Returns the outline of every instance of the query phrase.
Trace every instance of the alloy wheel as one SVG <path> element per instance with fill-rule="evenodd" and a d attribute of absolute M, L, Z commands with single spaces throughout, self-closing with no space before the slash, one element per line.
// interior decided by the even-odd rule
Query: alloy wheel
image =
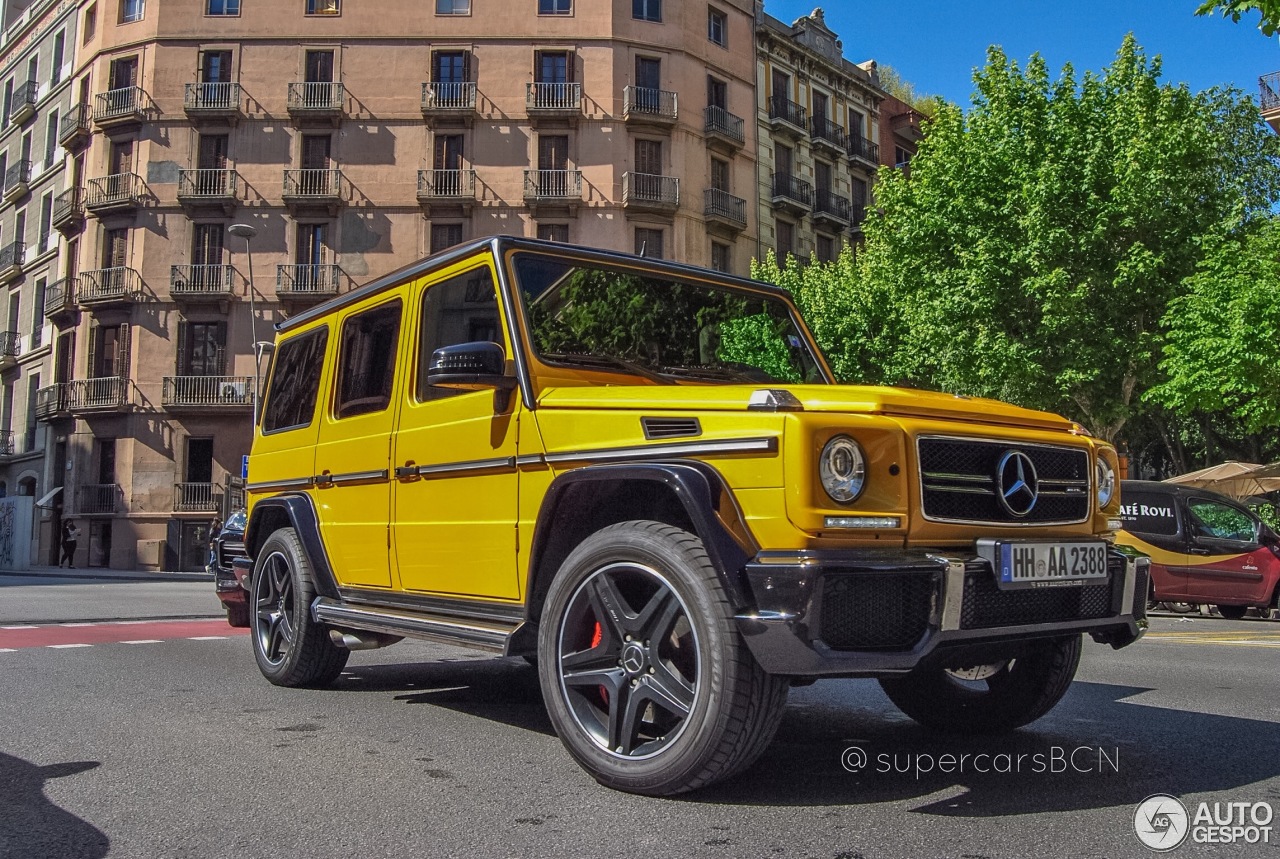
<path fill-rule="evenodd" d="M 293 581 L 287 558 L 281 552 L 276 552 L 265 558 L 255 584 L 255 602 L 257 621 L 255 633 L 259 649 L 266 661 L 272 665 L 279 665 L 283 663 L 294 643 L 296 630 Z"/>

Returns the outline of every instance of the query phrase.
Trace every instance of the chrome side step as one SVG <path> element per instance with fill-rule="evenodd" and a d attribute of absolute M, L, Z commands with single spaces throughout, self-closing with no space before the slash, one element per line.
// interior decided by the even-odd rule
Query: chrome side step
<path fill-rule="evenodd" d="M 395 636 L 406 636 L 505 654 L 511 654 L 511 640 L 524 624 L 509 624 L 424 614 L 402 610 L 363 605 L 357 606 L 327 597 L 317 597 L 312 606 L 312 616 L 317 621 L 333 627 L 359 629 Z"/>

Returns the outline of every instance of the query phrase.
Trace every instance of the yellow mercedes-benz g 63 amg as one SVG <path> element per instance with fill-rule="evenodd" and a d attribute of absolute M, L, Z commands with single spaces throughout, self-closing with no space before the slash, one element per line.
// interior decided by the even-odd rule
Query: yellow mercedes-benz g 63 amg
<path fill-rule="evenodd" d="M 1061 417 L 985 400 L 893 388 L 838 385 L 788 294 L 768 285 L 688 266 L 519 238 L 494 238 L 439 254 L 281 323 L 249 464 L 248 555 L 237 573 L 249 593 L 253 648 L 261 672 L 275 685 L 316 687 L 337 679 L 351 650 L 383 646 L 410 635 L 525 657 L 536 664 L 550 719 L 570 754 L 601 783 L 630 792 L 668 794 L 693 789 L 743 770 L 766 748 L 779 724 L 789 686 L 822 677 L 874 677 L 903 712 L 931 728 L 965 732 L 1009 730 L 1041 717 L 1064 695 L 1077 667 L 1083 633 L 1118 648 L 1136 641 L 1145 627 L 1146 561 L 1113 546 L 1118 510 L 1115 451 Z"/>

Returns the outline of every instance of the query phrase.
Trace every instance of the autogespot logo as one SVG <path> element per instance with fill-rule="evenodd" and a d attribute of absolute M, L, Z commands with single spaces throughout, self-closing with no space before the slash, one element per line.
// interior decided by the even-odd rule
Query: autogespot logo
<path fill-rule="evenodd" d="M 1187 838 L 1189 828 L 1189 820 L 1187 810 L 1180 800 L 1170 795 L 1156 794 L 1144 799 L 1136 809 L 1134 817 L 1134 829 L 1139 839 L 1146 847 L 1159 852 L 1166 852 L 1178 848 Z"/>

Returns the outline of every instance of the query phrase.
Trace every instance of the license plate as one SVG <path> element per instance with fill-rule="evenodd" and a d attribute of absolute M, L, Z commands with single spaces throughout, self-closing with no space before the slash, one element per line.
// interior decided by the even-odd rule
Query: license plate
<path fill-rule="evenodd" d="M 1099 541 L 1079 542 L 1025 542 L 997 542 L 995 562 L 997 582 L 1003 588 L 1077 586 L 1107 578 L 1107 544 Z"/>

